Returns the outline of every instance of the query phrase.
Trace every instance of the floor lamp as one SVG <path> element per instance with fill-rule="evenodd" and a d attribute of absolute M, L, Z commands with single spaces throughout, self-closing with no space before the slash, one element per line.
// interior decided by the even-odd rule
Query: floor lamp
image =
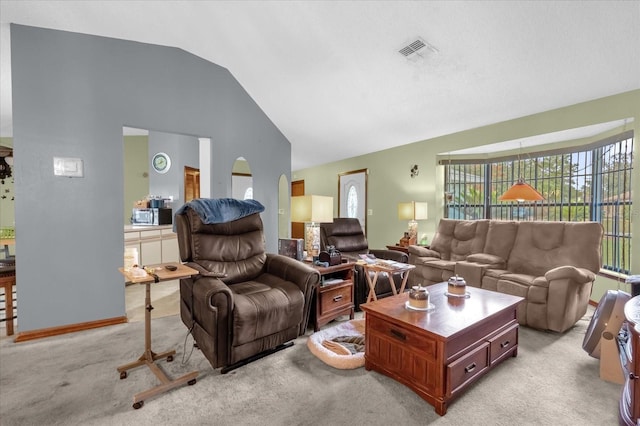
<path fill-rule="evenodd" d="M 291 198 L 291 218 L 292 222 L 305 222 L 305 249 L 308 255 L 312 256 L 316 261 L 319 254 L 320 246 L 320 234 L 319 223 L 333 222 L 333 197 L 312 195 L 306 195 L 302 196 L 295 196 Z"/>

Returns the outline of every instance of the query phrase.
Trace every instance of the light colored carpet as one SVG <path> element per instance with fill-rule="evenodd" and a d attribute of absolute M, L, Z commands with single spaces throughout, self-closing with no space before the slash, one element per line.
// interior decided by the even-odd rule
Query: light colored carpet
<path fill-rule="evenodd" d="M 363 369 L 341 370 L 330 367 L 310 353 L 306 345 L 307 336 L 298 338 L 293 347 L 274 354 L 224 375 L 213 369 L 199 351 L 195 350 L 185 365 L 181 364 L 187 330 L 177 315 L 152 320 L 153 349 L 157 352 L 175 348 L 178 352 L 173 363 L 161 362 L 161 366 L 172 378 L 196 369 L 201 372 L 194 386 L 184 386 L 149 400 L 138 411 L 132 408 L 132 396 L 157 384 L 155 377 L 146 366 L 131 371 L 127 379 L 121 381 L 115 367 L 138 358 L 143 351 L 144 330 L 142 321 L 16 344 L 9 340 L 0 341 L 0 421 L 3 426 L 24 425 L 334 425 L 515 425 L 615 425 L 621 386 L 599 380 L 597 360 L 589 357 L 580 347 L 589 319 L 584 320 L 565 334 L 546 333 L 521 327 L 519 357 L 509 359 L 475 384 L 450 405 L 445 417 L 438 416 L 431 406 L 406 387 L 385 376 Z M 191 352 L 192 340 L 187 338 L 186 353 Z"/>

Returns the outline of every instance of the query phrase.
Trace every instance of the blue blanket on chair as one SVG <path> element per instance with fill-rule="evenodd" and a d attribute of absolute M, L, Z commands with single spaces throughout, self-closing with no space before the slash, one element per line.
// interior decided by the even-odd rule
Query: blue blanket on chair
<path fill-rule="evenodd" d="M 179 208 L 175 214 L 184 214 L 187 208 L 193 209 L 200 217 L 203 223 L 210 224 L 225 223 L 239 219 L 255 213 L 261 213 L 266 209 L 260 202 L 253 200 L 241 200 L 230 198 L 211 199 L 203 198 L 199 198 L 190 201 Z"/>

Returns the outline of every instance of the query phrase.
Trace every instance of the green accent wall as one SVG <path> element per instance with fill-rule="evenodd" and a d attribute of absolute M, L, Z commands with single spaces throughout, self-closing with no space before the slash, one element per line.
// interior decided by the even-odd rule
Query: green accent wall
<path fill-rule="evenodd" d="M 640 144 L 640 89 L 540 113 L 446 135 L 311 168 L 292 171 L 292 181 L 305 180 L 305 193 L 335 197 L 334 214 L 338 214 L 338 174 L 352 170 L 369 169 L 367 206 L 372 214 L 367 216 L 369 248 L 383 248 L 387 245 L 397 243 L 407 228 L 407 223 L 397 219 L 397 203 L 409 201 L 428 201 L 428 220 L 419 222 L 418 235 L 426 234 L 429 242 L 444 211 L 444 179 L 443 166 L 438 165 L 438 160 L 446 160 L 447 152 L 474 147 L 628 118 L 634 120 L 626 125 L 626 130 L 633 129 L 635 134 L 634 155 L 634 166 L 632 186 L 635 190 L 632 197 L 634 206 L 633 212 L 632 235 L 639 236 L 632 241 L 632 274 L 640 274 L 640 167 L 638 163 Z M 625 288 L 624 283 L 598 276 L 591 297 L 596 302 L 609 289 Z M 556 146 L 581 145 L 615 132 L 608 133 L 586 140 L 564 141 Z M 410 170 L 413 164 L 419 165 L 419 175 L 411 179 Z M 366 141 L 350 141 L 350 143 L 366 143 Z"/>
<path fill-rule="evenodd" d="M 149 164 L 148 141 L 148 136 L 123 136 L 124 150 L 124 210 L 123 223 L 126 225 L 130 224 L 133 206 L 135 201 L 142 199 L 149 194 Z"/>

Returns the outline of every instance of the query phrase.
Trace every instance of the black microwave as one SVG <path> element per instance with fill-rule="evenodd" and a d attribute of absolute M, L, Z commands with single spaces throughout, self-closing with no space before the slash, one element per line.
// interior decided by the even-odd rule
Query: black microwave
<path fill-rule="evenodd" d="M 132 212 L 131 223 L 134 225 L 168 225 L 172 224 L 172 208 L 133 208 Z"/>

